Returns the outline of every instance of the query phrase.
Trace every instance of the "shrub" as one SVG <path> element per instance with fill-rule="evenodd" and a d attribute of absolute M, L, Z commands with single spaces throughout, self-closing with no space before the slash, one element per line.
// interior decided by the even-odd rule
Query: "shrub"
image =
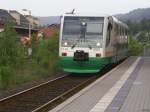
<path fill-rule="evenodd" d="M 40 79 L 44 77 L 48 77 L 50 74 L 54 74 L 56 73 L 60 70 L 58 64 L 58 34 L 57 34 L 50 38 L 45 40 L 37 40 L 36 35 L 34 35 L 32 36 L 30 44 L 28 46 L 24 46 L 20 44 L 17 39 L 17 35 L 12 26 L 8 24 L 6 24 L 4 32 L 3 32 L 0 33 L 0 87 L 4 89 L 8 89 L 8 88 L 19 84 L 19 85 L 28 81 L 31 81 Z M 32 55 L 28 57 L 27 52 L 28 47 L 32 48 Z"/>
<path fill-rule="evenodd" d="M 12 68 L 8 66 L 2 66 L 0 67 L 0 71 L 1 81 L 0 79 L 1 85 L 0 83 L 1 86 L 0 87 L 3 89 L 5 89 L 9 87 L 10 85 L 11 87 L 11 84 L 15 83 L 12 81 L 15 81 L 14 76 L 14 72 Z"/>
<path fill-rule="evenodd" d="M 132 37 L 129 38 L 129 43 L 130 55 L 136 56 L 141 54 L 143 52 L 143 48 L 142 44 Z"/>
<path fill-rule="evenodd" d="M 24 57 L 24 53 L 23 48 L 19 43 L 17 40 L 17 35 L 11 24 L 6 24 L 4 28 L 4 30 L 5 31 L 1 32 L 0 37 L 0 71 L 1 83 L 4 88 L 5 88 L 10 85 L 10 81 L 14 83 L 16 82 L 13 82 L 15 78 L 15 69 L 19 69 L 18 68 L 22 63 L 23 62 L 22 58 Z"/>
<path fill-rule="evenodd" d="M 0 38 L 0 66 L 10 66 L 14 67 L 15 66 L 21 62 L 21 57 L 23 57 L 24 52 L 22 47 L 19 44 L 19 42 L 17 42 L 17 35 L 15 31 L 14 30 L 11 25 L 7 24 L 6 23 L 4 30 L 5 28 L 4 32 L 1 33 Z"/>

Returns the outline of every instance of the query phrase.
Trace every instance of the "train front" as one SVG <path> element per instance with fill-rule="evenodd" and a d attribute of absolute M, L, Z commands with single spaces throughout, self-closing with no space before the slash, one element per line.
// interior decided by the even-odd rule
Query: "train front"
<path fill-rule="evenodd" d="M 60 63 L 63 68 L 65 72 L 78 73 L 94 73 L 99 72 L 99 71 L 103 66 L 103 61 L 104 61 L 102 57 L 103 49 L 102 50 L 103 42 L 103 31 L 104 21 L 104 17 L 78 16 L 73 15 L 71 16 L 66 15 L 68 16 L 63 16 L 61 22 L 60 36 L 59 53 L 60 59 Z"/>

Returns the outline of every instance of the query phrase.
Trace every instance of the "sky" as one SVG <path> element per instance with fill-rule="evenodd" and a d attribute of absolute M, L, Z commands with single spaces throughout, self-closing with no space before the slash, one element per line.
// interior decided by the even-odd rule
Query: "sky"
<path fill-rule="evenodd" d="M 93 13 L 97 13 L 112 14 L 110 15 L 115 14 L 126 13 L 134 9 L 141 8 L 150 8 L 150 0 L 0 0 L 0 9 L 12 10 L 16 10 L 24 14 L 27 14 L 27 12 L 22 12 L 22 9 L 26 9 L 31 10 L 32 15 L 35 16 L 58 16 L 67 12 L 71 12 L 72 9 L 75 9 L 76 12 L 84 12 L 89 13 L 87 12 Z"/>

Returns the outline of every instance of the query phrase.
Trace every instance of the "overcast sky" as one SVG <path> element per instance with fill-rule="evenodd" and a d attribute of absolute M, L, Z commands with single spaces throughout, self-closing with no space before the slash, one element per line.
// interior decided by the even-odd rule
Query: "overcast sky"
<path fill-rule="evenodd" d="M 21 12 L 21 9 L 25 9 L 24 8 L 28 9 L 32 11 L 32 15 L 37 16 L 53 16 L 60 15 L 66 12 L 70 12 L 74 7 L 76 10 L 76 12 L 91 12 L 98 13 L 111 14 L 126 13 L 134 9 L 141 8 L 145 8 L 150 7 L 150 0 L 0 0 L 0 8 L 3 9 L 12 10 L 16 10 Z"/>

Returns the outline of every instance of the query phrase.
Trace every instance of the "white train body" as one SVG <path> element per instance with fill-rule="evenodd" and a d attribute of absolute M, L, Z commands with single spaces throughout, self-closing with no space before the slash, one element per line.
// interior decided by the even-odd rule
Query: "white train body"
<path fill-rule="evenodd" d="M 128 38 L 127 34 L 128 26 L 116 19 L 115 17 L 106 15 L 80 14 L 66 14 L 62 16 L 61 21 L 60 35 L 59 50 L 60 62 L 62 66 L 66 72 L 87 73 L 91 73 L 100 71 L 104 66 L 112 62 L 116 62 L 126 57 L 127 56 L 128 46 Z"/>

